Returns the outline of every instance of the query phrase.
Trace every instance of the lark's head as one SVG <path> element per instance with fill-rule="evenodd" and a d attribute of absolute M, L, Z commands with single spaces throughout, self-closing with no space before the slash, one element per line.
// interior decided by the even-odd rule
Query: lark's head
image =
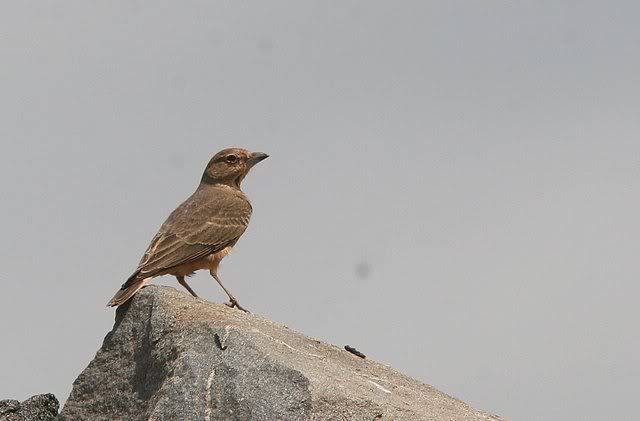
<path fill-rule="evenodd" d="M 251 152 L 247 150 L 239 148 L 228 148 L 217 153 L 209 162 L 202 177 L 202 183 L 213 184 L 223 184 L 239 189 L 242 181 L 254 165 L 268 157 L 267 154 L 260 152 Z"/>

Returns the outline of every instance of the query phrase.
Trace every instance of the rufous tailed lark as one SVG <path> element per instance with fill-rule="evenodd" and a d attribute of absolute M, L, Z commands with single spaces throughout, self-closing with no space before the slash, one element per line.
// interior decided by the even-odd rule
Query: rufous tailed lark
<path fill-rule="evenodd" d="M 218 152 L 209 162 L 203 174 L 199 185 L 194 193 L 171 213 L 152 240 L 136 269 L 109 302 L 108 306 L 119 306 L 128 300 L 151 279 L 166 274 L 173 275 L 194 297 L 198 297 L 184 279 L 198 270 L 207 269 L 228 296 L 230 302 L 226 305 L 246 311 L 232 294 L 224 287 L 217 273 L 220 262 L 228 254 L 247 228 L 252 212 L 252 207 L 247 197 L 240 189 L 242 181 L 254 165 L 268 157 L 268 155 L 260 152 L 251 152 L 238 148 L 230 148 Z"/>

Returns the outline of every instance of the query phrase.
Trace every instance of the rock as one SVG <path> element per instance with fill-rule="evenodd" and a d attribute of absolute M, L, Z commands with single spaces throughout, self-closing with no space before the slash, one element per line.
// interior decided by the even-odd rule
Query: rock
<path fill-rule="evenodd" d="M 270 420 L 320 420 L 337 419 L 362 420 L 499 420 L 496 416 L 474 409 L 460 401 L 372 360 L 360 358 L 338 347 L 317 341 L 264 318 L 192 297 L 167 287 L 149 286 L 140 291 L 131 301 L 118 309 L 114 326 L 94 359 L 75 381 L 72 392 L 61 413 L 68 420 Z"/>
<path fill-rule="evenodd" d="M 59 403 L 53 394 L 43 394 L 41 395 L 36 395 L 26 400 L 21 403 L 16 400 L 4 400 L 0 401 L 0 421 L 50 421 L 55 419 L 58 414 Z"/>

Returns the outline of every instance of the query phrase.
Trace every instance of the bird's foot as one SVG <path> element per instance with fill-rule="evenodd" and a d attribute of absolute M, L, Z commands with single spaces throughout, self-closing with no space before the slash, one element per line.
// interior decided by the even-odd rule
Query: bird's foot
<path fill-rule="evenodd" d="M 233 297 L 231 297 L 229 302 L 225 302 L 224 304 L 232 308 L 236 308 L 246 313 L 250 313 L 250 312 L 241 306 L 237 300 Z"/>

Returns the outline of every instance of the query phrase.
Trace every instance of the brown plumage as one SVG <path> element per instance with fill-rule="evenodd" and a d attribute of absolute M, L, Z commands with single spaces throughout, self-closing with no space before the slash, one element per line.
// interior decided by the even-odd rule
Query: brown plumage
<path fill-rule="evenodd" d="M 198 188 L 190 197 L 171 213 L 151 242 L 134 272 L 109 302 L 108 306 L 119 306 L 128 300 L 152 278 L 167 274 L 173 275 L 193 296 L 197 296 L 184 279 L 200 269 L 207 269 L 227 294 L 230 301 L 228 305 L 244 310 L 235 298 L 222 284 L 217 274 L 217 270 L 221 260 L 227 255 L 247 228 L 252 211 L 251 203 L 240 189 L 241 182 L 253 166 L 269 156 L 263 153 L 252 153 L 244 149 L 230 148 L 221 151 L 214 156 L 207 165 Z"/>

